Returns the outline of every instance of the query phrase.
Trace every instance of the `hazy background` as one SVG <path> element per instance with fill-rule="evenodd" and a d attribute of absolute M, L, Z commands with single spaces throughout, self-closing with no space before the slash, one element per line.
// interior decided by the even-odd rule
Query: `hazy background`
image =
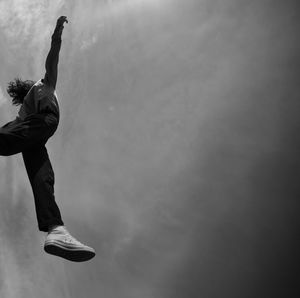
<path fill-rule="evenodd" d="M 32 194 L 21 156 L 0 157 L 0 296 L 4 298 L 92 297 L 115 298 L 295 298 L 300 296 L 299 241 L 300 184 L 299 89 L 299 7 L 297 0 L 92 0 L 80 1 L 0 0 L 0 117 L 2 125 L 16 117 L 18 108 L 12 107 L 5 90 L 7 83 L 16 76 L 37 80 L 44 76 L 44 62 L 50 46 L 50 38 L 59 15 L 68 15 L 69 22 L 64 29 L 57 88 L 61 107 L 61 121 L 57 133 L 48 143 L 48 150 L 56 175 L 56 197 L 66 225 L 72 234 L 96 249 L 97 255 L 91 262 L 77 264 L 45 254 L 43 250 L 44 233 L 38 231 Z"/>

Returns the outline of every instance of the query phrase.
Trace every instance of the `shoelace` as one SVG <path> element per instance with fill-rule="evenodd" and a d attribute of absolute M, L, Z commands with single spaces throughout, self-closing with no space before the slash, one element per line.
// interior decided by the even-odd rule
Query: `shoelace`
<path fill-rule="evenodd" d="M 84 246 L 84 244 L 79 241 L 68 233 L 65 235 L 65 240 L 67 243 L 78 244 Z"/>
<path fill-rule="evenodd" d="M 69 231 L 64 227 L 65 228 L 61 229 L 60 230 L 61 233 L 63 229 L 63 233 L 65 238 L 65 242 L 69 243 L 74 244 L 85 246 L 84 244 L 79 241 L 69 233 Z"/>

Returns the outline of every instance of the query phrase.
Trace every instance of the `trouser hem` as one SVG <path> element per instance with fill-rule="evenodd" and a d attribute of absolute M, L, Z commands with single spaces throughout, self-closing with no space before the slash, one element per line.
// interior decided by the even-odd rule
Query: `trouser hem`
<path fill-rule="evenodd" d="M 54 219 L 49 221 L 42 223 L 44 224 L 38 224 L 38 227 L 40 231 L 44 232 L 48 232 L 50 226 L 57 225 L 64 225 L 64 222 L 62 220 L 56 219 Z"/>

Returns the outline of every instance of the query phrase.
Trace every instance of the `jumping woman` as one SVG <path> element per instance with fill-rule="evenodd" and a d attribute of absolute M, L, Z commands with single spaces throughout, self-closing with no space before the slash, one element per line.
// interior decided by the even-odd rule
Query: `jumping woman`
<path fill-rule="evenodd" d="M 36 82 L 28 80 L 24 81 L 20 79 L 16 79 L 8 84 L 7 92 L 12 98 L 13 105 L 21 105 L 18 115 L 15 120 L 8 123 L 0 129 L 0 155 L 7 156 L 22 153 L 25 166 L 33 192 L 38 225 L 39 230 L 47 233 L 44 246 L 44 249 L 47 253 L 61 257 L 71 261 L 79 262 L 89 260 L 95 256 L 95 249 L 83 244 L 70 235 L 62 220 L 60 211 L 56 203 L 54 195 L 54 174 L 45 145 L 48 140 L 56 131 L 59 121 L 60 114 L 56 91 L 56 87 L 58 68 L 59 54 L 61 46 L 61 37 L 65 22 L 68 23 L 66 16 L 61 16 L 57 21 L 56 26 L 51 41 L 51 47 L 46 60 L 46 72 L 44 78 Z"/>

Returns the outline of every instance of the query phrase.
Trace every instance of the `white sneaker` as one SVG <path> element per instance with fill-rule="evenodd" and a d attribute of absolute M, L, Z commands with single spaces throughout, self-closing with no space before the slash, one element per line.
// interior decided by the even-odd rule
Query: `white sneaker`
<path fill-rule="evenodd" d="M 87 261 L 91 259 L 95 256 L 95 250 L 88 246 L 83 244 L 77 240 L 72 236 L 70 234 L 64 226 L 58 226 L 49 232 L 45 240 L 44 249 L 47 253 L 61 257 L 71 261 L 78 262 Z"/>

